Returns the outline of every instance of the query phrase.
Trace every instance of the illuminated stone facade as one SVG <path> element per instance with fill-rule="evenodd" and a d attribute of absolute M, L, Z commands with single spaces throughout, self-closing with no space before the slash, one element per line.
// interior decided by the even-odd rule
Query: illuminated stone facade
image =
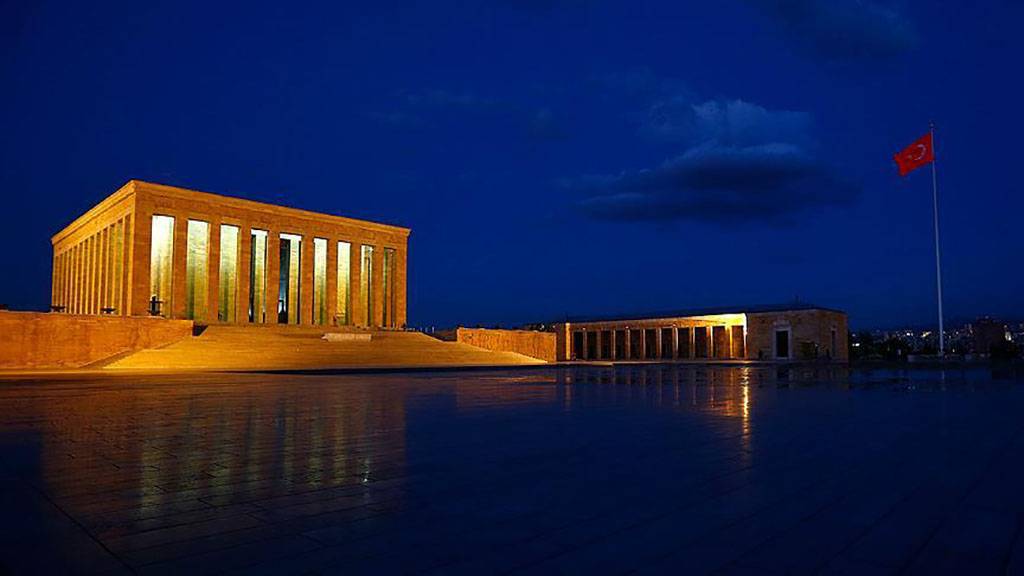
<path fill-rule="evenodd" d="M 582 318 L 555 325 L 556 337 L 556 353 L 559 360 L 605 360 L 628 361 L 677 360 L 802 360 L 825 359 L 843 361 L 848 359 L 846 313 L 809 306 L 794 305 L 786 307 L 764 307 L 741 311 L 722 310 L 657 314 L 646 317 Z"/>
<path fill-rule="evenodd" d="M 53 236 L 53 279 L 51 301 L 54 310 L 76 314 L 108 314 L 192 319 L 200 323 L 334 325 L 399 328 L 406 324 L 406 278 L 409 229 L 133 180 Z"/>

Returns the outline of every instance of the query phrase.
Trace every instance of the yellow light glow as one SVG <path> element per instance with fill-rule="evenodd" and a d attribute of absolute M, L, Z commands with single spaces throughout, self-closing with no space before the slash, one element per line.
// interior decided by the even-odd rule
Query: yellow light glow
<path fill-rule="evenodd" d="M 151 232 L 150 285 L 150 296 L 157 301 L 160 315 L 169 316 L 171 311 L 173 238 L 175 219 L 169 216 L 155 215 L 152 217 Z"/>

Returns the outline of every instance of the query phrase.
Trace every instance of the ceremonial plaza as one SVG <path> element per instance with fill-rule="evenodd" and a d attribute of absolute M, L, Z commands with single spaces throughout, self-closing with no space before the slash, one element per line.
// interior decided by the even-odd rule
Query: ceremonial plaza
<path fill-rule="evenodd" d="M 779 306 L 677 311 L 656 314 L 574 318 L 530 330 L 458 329 L 426 334 L 407 328 L 407 273 L 409 228 L 314 212 L 153 183 L 132 180 L 52 236 L 53 261 L 50 313 L 14 312 L 0 314 L 0 369 L 87 368 L 146 370 L 336 370 L 371 367 L 410 368 L 433 366 L 510 366 L 564 362 L 624 362 L 847 361 L 847 318 L 843 312 L 797 303 Z"/>

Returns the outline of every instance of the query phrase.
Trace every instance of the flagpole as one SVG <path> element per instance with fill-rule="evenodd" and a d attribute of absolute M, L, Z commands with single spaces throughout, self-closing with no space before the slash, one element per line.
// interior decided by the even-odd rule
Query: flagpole
<path fill-rule="evenodd" d="M 933 211 L 935 243 L 936 272 L 938 305 L 939 331 L 939 356 L 944 357 L 944 340 L 943 307 L 939 230 L 938 202 L 937 197 L 937 179 L 936 166 L 937 154 L 935 154 L 935 129 L 934 122 L 930 122 L 930 130 L 932 142 L 933 160 L 931 163 L 933 180 Z"/>

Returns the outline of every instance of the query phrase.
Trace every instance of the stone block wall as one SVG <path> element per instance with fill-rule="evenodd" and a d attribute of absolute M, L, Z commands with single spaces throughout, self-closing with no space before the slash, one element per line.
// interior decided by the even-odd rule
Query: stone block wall
<path fill-rule="evenodd" d="M 530 331 L 524 330 L 474 329 L 460 327 L 456 331 L 456 341 L 489 350 L 503 352 L 513 352 L 550 362 L 556 362 L 556 334 L 549 332 Z"/>
<path fill-rule="evenodd" d="M 0 369 L 80 368 L 119 354 L 165 345 L 192 336 L 193 321 L 107 315 L 79 315 L 52 313 L 14 312 L 0 311 Z"/>
<path fill-rule="evenodd" d="M 847 315 L 841 312 L 819 309 L 757 313 L 747 313 L 747 357 L 751 359 L 775 359 L 775 330 L 790 330 L 790 360 L 809 360 L 826 357 L 839 361 L 848 361 L 848 334 Z M 833 350 L 833 330 L 835 337 Z"/>

